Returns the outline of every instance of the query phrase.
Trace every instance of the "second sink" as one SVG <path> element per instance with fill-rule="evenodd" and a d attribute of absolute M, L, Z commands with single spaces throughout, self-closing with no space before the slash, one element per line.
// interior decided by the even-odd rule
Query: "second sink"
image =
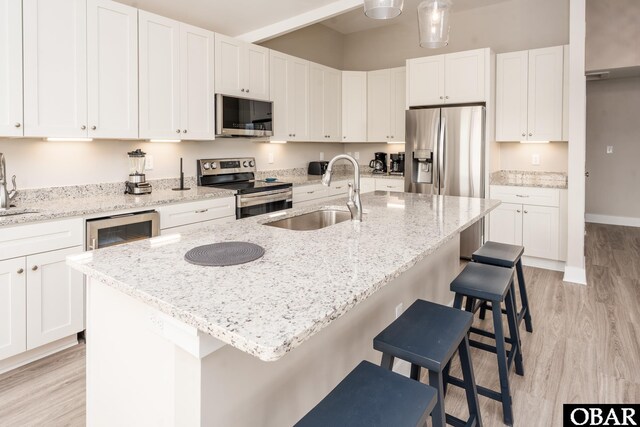
<path fill-rule="evenodd" d="M 346 221 L 351 220 L 351 214 L 347 211 L 332 209 L 322 209 L 319 210 L 284 219 L 274 221 L 263 224 L 270 226 L 292 230 L 303 231 L 317 230 Z"/>

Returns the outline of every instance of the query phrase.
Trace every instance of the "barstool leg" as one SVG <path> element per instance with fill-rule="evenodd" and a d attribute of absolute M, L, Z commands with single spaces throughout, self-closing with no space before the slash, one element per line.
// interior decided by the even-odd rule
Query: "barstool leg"
<path fill-rule="evenodd" d="M 476 421 L 475 425 L 478 427 L 482 427 L 482 423 L 479 406 L 474 373 L 470 355 L 470 349 L 468 337 L 465 337 L 459 348 L 459 355 L 462 368 L 463 378 L 465 385 L 465 389 L 469 413 L 469 419 L 472 424 L 474 417 Z"/>
<path fill-rule="evenodd" d="M 507 293 L 505 300 L 510 337 L 512 342 L 511 348 L 511 352 L 514 352 L 514 359 L 516 367 L 515 370 L 518 375 L 523 376 L 524 372 L 523 362 L 521 350 L 521 344 L 517 320 L 517 313 L 515 308 L 515 304 L 513 292 L 510 289 Z"/>
<path fill-rule="evenodd" d="M 519 291 L 520 295 L 522 308 L 526 310 L 524 319 L 525 321 L 526 330 L 531 333 L 533 329 L 528 297 L 525 284 L 523 270 L 522 261 L 523 260 L 519 259 L 516 265 L 516 269 L 519 287 Z"/>
<path fill-rule="evenodd" d="M 496 350 L 500 383 L 502 405 L 503 407 L 503 419 L 506 425 L 513 425 L 513 419 L 512 402 L 509 385 L 507 359 L 505 344 L 505 338 L 502 323 L 502 313 L 501 304 L 493 302 L 492 306 L 492 310 L 496 342 Z"/>
<path fill-rule="evenodd" d="M 429 385 L 433 387 L 437 390 L 437 396 L 438 400 L 432 412 L 432 423 L 433 427 L 445 427 L 446 423 L 446 418 L 444 397 L 443 380 L 441 373 L 429 371 Z"/>
<path fill-rule="evenodd" d="M 479 317 L 482 320 L 484 320 L 486 316 L 487 307 L 485 302 L 481 305 Z"/>
<path fill-rule="evenodd" d="M 455 296 L 453 306 L 453 308 L 460 309 L 462 308 L 463 296 L 462 294 L 456 293 Z"/>
<path fill-rule="evenodd" d="M 384 353 L 383 352 L 381 363 L 381 367 L 382 367 L 388 370 L 393 370 L 394 358 L 394 357 L 388 354 Z"/>
<path fill-rule="evenodd" d="M 411 364 L 410 378 L 414 380 L 420 381 L 420 376 L 421 368 L 420 366 L 415 364 Z"/>

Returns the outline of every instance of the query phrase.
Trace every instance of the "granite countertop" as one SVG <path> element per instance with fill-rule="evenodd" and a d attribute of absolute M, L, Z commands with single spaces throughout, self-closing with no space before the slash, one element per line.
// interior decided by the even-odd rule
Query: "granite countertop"
<path fill-rule="evenodd" d="M 523 171 L 503 170 L 491 174 L 490 185 L 513 186 L 563 189 L 568 189 L 568 180 L 567 173 L 551 172 Z"/>
<path fill-rule="evenodd" d="M 292 350 L 456 236 L 461 231 L 499 205 L 497 201 L 469 198 L 417 194 L 376 192 L 362 196 L 365 216 L 363 223 L 345 222 L 317 231 L 294 231 L 261 225 L 273 219 L 257 217 L 185 232 L 172 238 L 167 236 L 99 250 L 69 258 L 67 263 L 73 268 L 204 332 L 242 351 L 266 361 L 277 360 Z M 184 261 L 184 254 L 195 246 L 237 240 L 249 241 L 265 248 L 266 253 L 263 258 L 248 264 L 221 268 L 195 266 Z M 294 210 L 278 219 L 314 210 L 333 203 L 320 202 L 312 206 Z M 389 234 L 399 237 L 389 241 Z M 334 202 L 338 210 L 345 208 Z"/>
<path fill-rule="evenodd" d="M 288 176 L 278 177 L 280 181 L 293 183 L 294 186 L 301 186 L 321 183 L 322 175 L 292 175 Z M 362 171 L 360 175 L 361 179 L 368 178 L 393 179 L 404 181 L 404 176 L 381 174 L 374 174 Z M 343 180 L 353 180 L 353 173 L 344 172 L 333 173 L 332 182 Z"/>

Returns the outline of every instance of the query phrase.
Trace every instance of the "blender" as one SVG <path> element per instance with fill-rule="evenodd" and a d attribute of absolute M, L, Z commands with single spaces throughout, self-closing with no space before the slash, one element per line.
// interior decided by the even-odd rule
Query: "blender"
<path fill-rule="evenodd" d="M 146 182 L 145 173 L 145 153 L 140 149 L 128 153 L 129 159 L 129 178 L 126 183 L 125 193 L 138 195 L 151 193 L 152 189 L 151 185 Z"/>

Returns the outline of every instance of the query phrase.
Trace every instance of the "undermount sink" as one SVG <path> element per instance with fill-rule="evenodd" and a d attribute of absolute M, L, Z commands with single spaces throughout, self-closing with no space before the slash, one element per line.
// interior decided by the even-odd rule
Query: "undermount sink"
<path fill-rule="evenodd" d="M 332 209 L 322 209 L 319 210 L 284 219 L 274 221 L 263 224 L 270 226 L 286 229 L 300 231 L 306 231 L 317 230 L 337 224 L 342 222 L 351 220 L 351 214 L 347 211 Z"/>
<path fill-rule="evenodd" d="M 0 217 L 13 216 L 18 215 L 31 214 L 38 213 L 38 211 L 29 209 L 22 209 L 11 208 L 4 210 L 0 210 Z"/>

